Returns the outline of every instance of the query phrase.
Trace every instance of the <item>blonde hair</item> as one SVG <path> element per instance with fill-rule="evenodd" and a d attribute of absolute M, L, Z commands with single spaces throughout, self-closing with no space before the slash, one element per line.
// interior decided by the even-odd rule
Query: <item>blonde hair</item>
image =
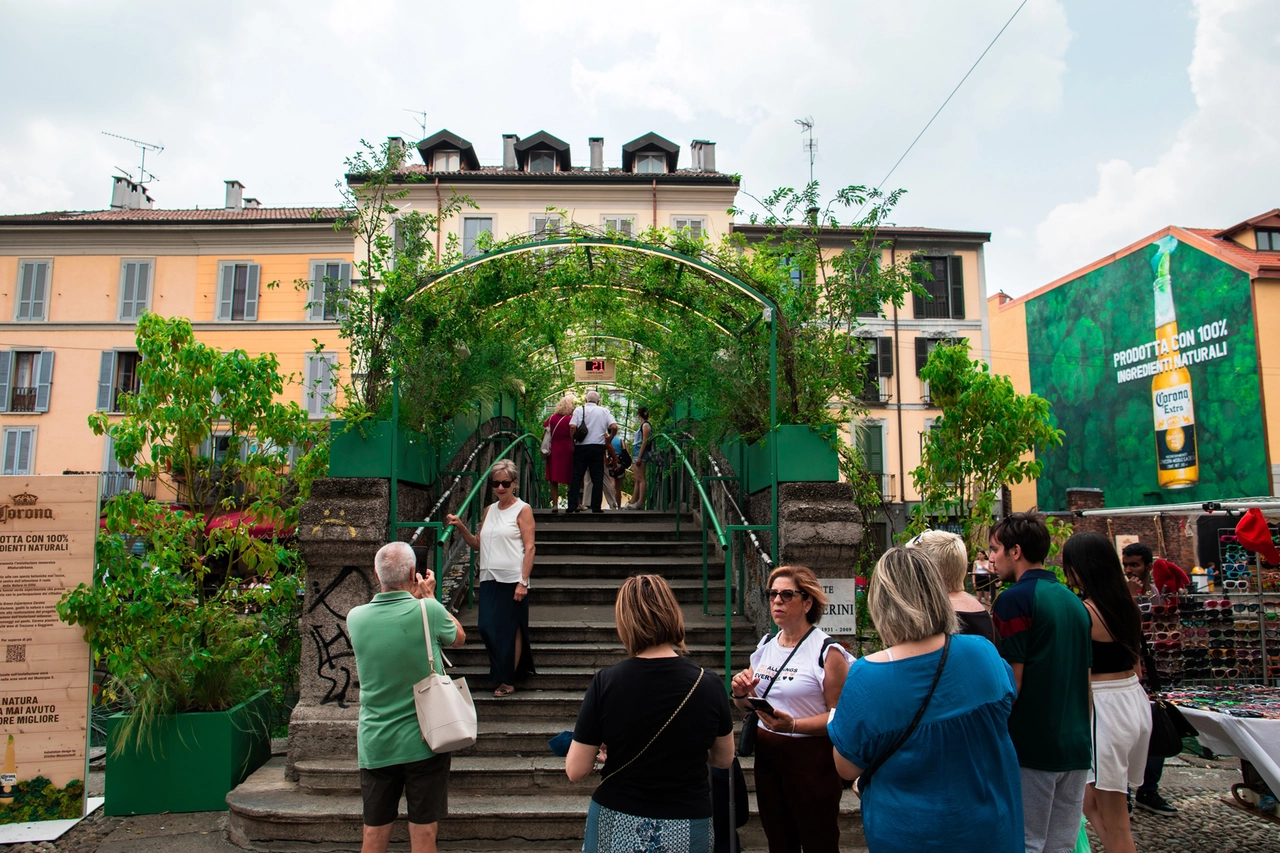
<path fill-rule="evenodd" d="M 615 618 L 618 634 L 629 656 L 634 656 L 651 647 L 669 643 L 680 652 L 685 652 L 685 630 L 681 609 L 670 587 L 660 575 L 642 574 L 627 578 L 619 590 L 615 605 Z"/>
<path fill-rule="evenodd" d="M 779 566 L 770 575 L 768 581 L 768 588 L 773 588 L 775 580 L 780 577 L 790 578 L 798 590 L 804 593 L 805 597 L 813 601 L 812 605 L 807 608 L 805 615 L 810 624 L 816 624 L 820 621 L 828 601 L 820 583 L 811 569 L 805 566 Z"/>
<path fill-rule="evenodd" d="M 886 552 L 877 563 L 870 582 L 867 601 L 872 620 L 886 646 L 921 640 L 940 633 L 951 634 L 957 631 L 957 621 L 938 569 L 924 549 L 895 547 Z"/>
<path fill-rule="evenodd" d="M 921 534 L 908 543 L 908 548 L 919 548 L 928 554 L 938 569 L 948 592 L 958 592 L 962 590 L 968 570 L 967 552 L 962 538 L 956 534 L 944 531 L 929 530 Z"/>
<path fill-rule="evenodd" d="M 566 394 L 557 404 L 553 412 L 556 415 L 571 415 L 576 406 L 576 398 L 571 394 Z"/>

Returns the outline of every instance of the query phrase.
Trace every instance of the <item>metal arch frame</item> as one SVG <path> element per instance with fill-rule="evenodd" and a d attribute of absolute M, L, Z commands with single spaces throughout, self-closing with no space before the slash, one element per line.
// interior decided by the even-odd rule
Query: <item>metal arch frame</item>
<path fill-rule="evenodd" d="M 598 238 L 555 238 L 502 247 L 462 261 L 423 282 L 405 301 L 410 301 L 426 290 L 462 272 L 500 258 L 557 247 L 615 249 L 667 259 L 686 265 L 728 285 L 757 303 L 762 308 L 762 317 L 769 327 L 770 432 L 769 439 L 771 466 L 771 555 L 776 565 L 779 559 L 778 481 L 777 342 L 777 305 L 761 292 L 721 269 L 702 260 L 673 250 L 631 240 L 613 240 Z M 396 457 L 399 422 L 399 372 L 393 369 L 390 489 L 391 536 L 394 540 L 398 514 Z"/>

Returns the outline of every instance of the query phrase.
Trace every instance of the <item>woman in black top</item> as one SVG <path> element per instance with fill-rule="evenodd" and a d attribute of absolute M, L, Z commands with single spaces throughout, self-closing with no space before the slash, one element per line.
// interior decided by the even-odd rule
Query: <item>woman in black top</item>
<path fill-rule="evenodd" d="M 685 650 L 683 617 L 670 587 L 658 574 L 628 577 L 619 591 L 615 611 L 618 633 L 630 657 L 597 673 L 584 698 L 566 760 L 566 772 L 571 781 L 580 781 L 591 775 L 598 753 L 607 757 L 589 807 L 583 851 L 591 853 L 633 850 L 638 833 L 668 853 L 710 853 L 713 847 L 712 805 L 707 766 L 729 769 L 734 756 L 733 723 L 727 694 L 719 677 L 678 655 Z"/>
<path fill-rule="evenodd" d="M 908 548 L 918 548 L 926 553 L 938 568 L 947 588 L 948 595 L 958 620 L 958 633 L 982 636 L 999 646 L 993 621 L 988 610 L 978 599 L 964 591 L 964 584 L 968 571 L 968 562 L 966 548 L 961 537 L 953 533 L 931 530 L 920 534 L 908 543 Z"/>

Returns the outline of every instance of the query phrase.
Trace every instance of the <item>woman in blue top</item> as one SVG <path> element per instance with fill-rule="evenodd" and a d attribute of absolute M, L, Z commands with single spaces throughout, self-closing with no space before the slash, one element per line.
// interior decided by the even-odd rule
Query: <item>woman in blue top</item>
<path fill-rule="evenodd" d="M 916 729 L 890 754 L 927 698 L 943 657 L 944 641 L 956 631 L 956 620 L 941 575 L 926 553 L 918 549 L 892 548 L 879 560 L 869 585 L 868 608 L 886 649 L 853 662 L 828 730 L 834 746 L 836 769 L 847 780 L 857 779 L 866 768 L 879 765 L 862 796 L 863 827 L 870 853 L 912 853 L 944 849 L 951 853 L 1023 853 L 1024 827 L 1019 766 L 1006 724 L 1016 695 L 1012 671 L 989 640 L 973 635 L 952 635 L 938 684 Z"/>

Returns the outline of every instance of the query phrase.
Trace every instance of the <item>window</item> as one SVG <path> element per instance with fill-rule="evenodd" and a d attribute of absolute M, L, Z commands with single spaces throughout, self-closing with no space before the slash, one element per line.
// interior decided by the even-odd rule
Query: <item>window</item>
<path fill-rule="evenodd" d="M 1270 229 L 1259 229 L 1255 231 L 1258 251 L 1280 251 L 1280 230 Z"/>
<path fill-rule="evenodd" d="M 475 257 L 482 253 L 476 244 L 482 233 L 492 233 L 494 220 L 490 217 L 466 217 L 463 221 L 463 251 L 464 257 Z"/>
<path fill-rule="evenodd" d="M 547 173 L 556 172 L 556 157 L 554 151 L 544 150 L 535 150 L 530 153 L 528 163 L 528 172 Z"/>
<path fill-rule="evenodd" d="M 634 167 L 634 173 L 651 174 L 662 174 L 666 172 L 666 159 L 664 155 L 659 153 L 642 153 L 635 156 Z"/>
<path fill-rule="evenodd" d="M 47 296 L 50 261 L 24 261 L 19 264 L 19 272 L 14 319 L 18 321 L 43 321 L 47 319 Z"/>
<path fill-rule="evenodd" d="M 0 411 L 39 413 L 47 412 L 49 408 L 54 355 L 52 350 L 15 350 L 0 350 Z"/>
<path fill-rule="evenodd" d="M 151 290 L 152 266 L 151 261 L 123 261 L 121 269 L 121 278 L 119 320 L 124 321 L 136 321 L 144 311 L 148 309 Z"/>
<path fill-rule="evenodd" d="M 311 288 L 308 306 L 308 317 L 312 322 L 340 320 L 347 307 L 347 293 L 351 286 L 352 264 L 338 261 L 317 261 L 312 264 Z"/>
<path fill-rule="evenodd" d="M 679 216 L 673 218 L 673 226 L 674 230 L 679 231 L 687 230 L 694 239 L 701 239 L 704 233 L 704 219 L 701 217 L 689 217 Z"/>
<path fill-rule="evenodd" d="M 884 474 L 884 428 L 879 422 L 863 422 L 858 429 L 858 446 L 863 458 L 865 468 L 869 473 Z"/>
<path fill-rule="evenodd" d="M 217 320 L 222 321 L 257 321 L 260 266 L 250 262 L 224 262 L 220 269 Z"/>
<path fill-rule="evenodd" d="M 625 216 L 607 215 L 603 217 L 602 223 L 606 233 L 617 233 L 628 239 L 634 236 L 634 216 Z"/>
<path fill-rule="evenodd" d="M 541 214 L 533 216 L 533 231 L 536 239 L 541 239 L 556 238 L 560 236 L 561 226 L 561 217 L 557 215 L 548 215 Z"/>
<path fill-rule="evenodd" d="M 333 401 L 334 375 L 336 368 L 336 354 L 311 353 L 307 354 L 307 366 L 304 387 L 304 406 L 311 417 L 317 418 L 326 417 L 326 411 Z"/>
<path fill-rule="evenodd" d="M 454 172 L 460 170 L 460 152 L 457 150 L 439 150 L 434 153 L 432 169 L 436 172 Z"/>
<path fill-rule="evenodd" d="M 864 376 L 864 387 L 861 399 L 872 401 L 885 402 L 890 398 L 881 381 L 881 377 L 892 377 L 894 368 L 894 352 L 893 339 L 889 337 L 880 337 L 866 341 L 869 347 L 867 364 Z"/>
<path fill-rule="evenodd" d="M 98 392 L 96 410 L 116 413 L 121 412 L 121 394 L 136 393 L 140 388 L 138 369 L 141 362 L 140 354 L 135 351 L 103 351 L 101 354 Z"/>
<path fill-rule="evenodd" d="M 36 427 L 6 428 L 3 432 L 3 475 L 29 475 L 33 473 L 35 455 Z"/>
<path fill-rule="evenodd" d="M 803 270 L 798 259 L 791 255 L 786 255 L 779 259 L 779 269 L 786 272 L 790 280 L 790 285 L 793 290 L 798 290 L 804 281 Z"/>
<path fill-rule="evenodd" d="M 917 259 L 933 277 L 928 281 L 924 275 L 915 280 L 929 295 L 924 299 L 913 293 L 914 317 L 918 319 L 965 319 L 962 260 L 959 256 L 921 257 Z"/>

